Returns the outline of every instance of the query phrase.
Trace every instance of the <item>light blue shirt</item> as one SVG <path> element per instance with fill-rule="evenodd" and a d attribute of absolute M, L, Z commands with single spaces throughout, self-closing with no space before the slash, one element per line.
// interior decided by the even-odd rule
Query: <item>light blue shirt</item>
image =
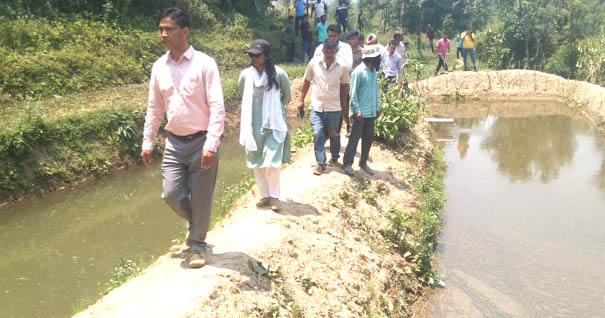
<path fill-rule="evenodd" d="M 296 3 L 296 16 L 302 17 L 305 13 L 304 9 L 305 7 L 305 1 L 303 0 L 298 0 Z"/>
<path fill-rule="evenodd" d="M 378 82 L 377 78 L 378 72 L 368 69 L 364 62 L 356 67 L 351 76 L 350 91 L 349 116 L 352 117 L 361 112 L 363 118 L 376 118 L 379 101 Z"/>
<path fill-rule="evenodd" d="M 318 40 L 321 44 L 327 37 L 327 29 L 328 27 L 326 23 L 318 22 L 320 23 L 317 23 L 316 27 L 318 34 Z"/>

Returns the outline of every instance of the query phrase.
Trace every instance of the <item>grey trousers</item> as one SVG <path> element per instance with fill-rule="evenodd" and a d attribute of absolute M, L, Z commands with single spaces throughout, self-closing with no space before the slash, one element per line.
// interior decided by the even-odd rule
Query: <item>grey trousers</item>
<path fill-rule="evenodd" d="M 189 222 L 189 231 L 186 243 L 193 251 L 204 251 L 206 247 L 205 239 L 209 227 L 212 199 L 215 186 L 218 168 L 218 150 L 216 159 L 213 165 L 204 171 L 201 166 L 201 153 L 206 137 L 200 136 L 189 141 L 184 141 L 169 133 L 165 142 L 165 147 L 162 164 L 163 192 L 162 197 L 176 214 Z"/>

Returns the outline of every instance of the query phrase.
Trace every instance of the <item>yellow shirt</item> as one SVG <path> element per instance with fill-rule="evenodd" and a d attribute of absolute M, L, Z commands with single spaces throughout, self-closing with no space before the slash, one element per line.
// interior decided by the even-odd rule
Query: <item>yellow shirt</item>
<path fill-rule="evenodd" d="M 469 35 L 466 34 L 466 32 L 464 32 L 460 35 L 462 39 L 462 48 L 472 48 L 474 47 L 474 43 L 473 40 L 475 39 L 474 34 L 475 33 L 472 33 Z"/>

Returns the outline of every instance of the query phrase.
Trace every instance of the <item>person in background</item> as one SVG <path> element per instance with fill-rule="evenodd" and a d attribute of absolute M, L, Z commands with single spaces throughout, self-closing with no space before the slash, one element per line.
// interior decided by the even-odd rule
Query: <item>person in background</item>
<path fill-rule="evenodd" d="M 476 65 L 476 61 L 474 48 L 474 44 L 475 38 L 474 34 L 471 30 L 470 27 L 466 27 L 464 32 L 460 35 L 462 39 L 462 50 L 464 65 L 464 70 L 466 71 L 468 70 L 467 61 L 467 56 L 470 55 L 472 60 L 473 65 L 473 69 L 476 73 L 477 70 Z"/>
<path fill-rule="evenodd" d="M 396 52 L 404 59 L 405 59 L 405 52 L 406 50 L 404 44 L 404 35 L 402 31 L 398 31 L 394 33 L 393 39 L 397 44 L 396 48 Z"/>
<path fill-rule="evenodd" d="M 378 44 L 378 40 L 376 35 L 374 33 L 370 33 L 367 38 L 366 41 L 366 45 L 376 45 Z"/>
<path fill-rule="evenodd" d="M 327 39 L 328 35 L 328 27 L 326 23 L 326 17 L 327 16 L 323 15 L 320 22 L 316 24 L 316 28 L 318 35 L 318 45 L 322 45 L 320 44 Z"/>
<path fill-rule="evenodd" d="M 356 30 L 351 30 L 346 34 L 347 42 L 351 48 L 352 52 L 352 56 L 353 60 L 352 69 L 355 69 L 360 63 L 361 65 L 362 54 L 360 44 L 360 35 L 358 31 Z"/>
<path fill-rule="evenodd" d="M 348 120 L 349 70 L 339 62 L 336 57 L 338 51 L 339 41 L 335 39 L 327 39 L 322 46 L 323 53 L 321 58 L 314 58 L 307 66 L 304 76 L 304 81 L 297 107 L 302 110 L 304 106 L 304 100 L 309 88 L 312 88 L 311 101 L 309 109 L 309 119 L 314 135 L 314 149 L 317 165 L 313 173 L 318 176 L 325 172 L 327 163 L 325 148 L 326 137 L 330 139 L 331 166 L 338 163 L 340 148 L 340 133 L 343 111 Z"/>
<path fill-rule="evenodd" d="M 333 24 L 328 26 L 328 38 L 332 39 L 337 40 L 339 44 L 339 48 L 336 57 L 339 61 L 339 64 L 346 67 L 350 70 L 352 69 L 353 61 L 352 49 L 347 43 L 340 41 L 340 31 L 336 25 Z M 314 57 L 322 57 L 323 53 L 323 44 L 321 44 L 315 49 Z"/>
<path fill-rule="evenodd" d="M 381 50 L 381 54 L 382 53 L 386 51 L 386 48 L 382 45 L 378 43 L 378 41 L 377 37 L 374 33 L 370 33 L 367 38 L 366 41 L 366 45 L 375 45 Z"/>
<path fill-rule="evenodd" d="M 388 45 L 387 51 L 382 53 L 382 63 L 383 67 L 382 72 L 387 81 L 388 86 L 392 86 L 396 84 L 397 78 L 402 68 L 402 64 L 403 60 L 401 56 L 396 52 L 397 44 L 396 40 L 391 40 Z"/>
<path fill-rule="evenodd" d="M 435 51 L 434 50 L 433 39 L 434 41 L 434 30 L 430 23 L 427 26 L 426 32 L 428 40 L 428 46 L 431 52 Z"/>
<path fill-rule="evenodd" d="M 373 45 L 364 46 L 362 53 L 362 63 L 353 72 L 351 76 L 350 90 L 349 115 L 353 120 L 352 132 L 345 150 L 343 161 L 343 170 L 351 177 L 354 173 L 352 167 L 357 147 L 360 139 L 362 139 L 361 152 L 359 163 L 360 168 L 370 175 L 374 173 L 367 164 L 369 157 L 369 152 L 373 141 L 374 131 L 374 122 L 378 113 L 379 98 L 377 72 L 380 66 L 381 60 L 381 49 Z"/>
<path fill-rule="evenodd" d="M 410 59 L 411 57 L 410 51 L 411 53 L 410 47 L 410 43 L 406 41 L 405 40 L 404 44 L 406 51 L 405 49 L 406 59 Z"/>
<path fill-rule="evenodd" d="M 168 121 L 163 129 L 167 132 L 162 163 L 163 192 L 161 196 L 177 215 L 186 220 L 188 227 L 188 234 L 185 245 L 189 246 L 187 259 L 189 268 L 198 268 L 205 265 L 206 235 L 209 228 L 212 200 L 218 169 L 218 149 L 224 129 L 224 120 L 225 114 L 222 87 L 216 62 L 209 56 L 193 48 L 188 42 L 188 38 L 191 22 L 189 15 L 181 9 L 169 8 L 162 13 L 158 24 L 160 39 L 167 52 L 154 63 L 150 77 L 148 103 L 145 120 L 141 155 L 143 163 L 147 166 L 151 165 L 155 138 L 166 113 Z"/>
<path fill-rule="evenodd" d="M 406 80 L 408 73 L 407 56 L 407 52 L 406 48 L 404 44 L 404 35 L 402 31 L 397 31 L 394 35 L 394 39 L 397 44 L 396 51 L 401 57 L 402 59 L 402 65 L 400 75 L 400 79 Z"/>
<path fill-rule="evenodd" d="M 294 19 L 293 15 L 288 17 L 288 22 L 281 31 L 281 35 L 284 37 L 286 48 L 286 63 L 291 63 L 294 61 L 295 49 L 295 34 Z"/>
<path fill-rule="evenodd" d="M 348 25 L 348 8 L 345 0 L 339 0 L 339 5 L 337 9 L 336 10 L 336 18 L 338 27 L 341 32 L 346 32 Z"/>
<path fill-rule="evenodd" d="M 456 39 L 456 58 L 459 59 L 461 58 L 459 57 L 463 54 L 462 47 L 462 38 L 460 33 L 458 33 Z"/>
<path fill-rule="evenodd" d="M 240 132 L 239 141 L 241 145 L 245 146 L 247 167 L 253 169 L 256 181 L 261 198 L 255 205 L 260 208 L 270 207 L 274 211 L 279 210 L 280 185 L 280 170 L 282 163 L 290 162 L 290 144 L 284 106 L 288 104 L 291 98 L 290 84 L 287 74 L 282 68 L 275 66 L 271 57 L 271 46 L 266 40 L 258 39 L 252 42 L 247 52 L 251 61 L 251 66 L 241 72 L 238 83 L 239 92 L 242 97 Z"/>
<path fill-rule="evenodd" d="M 295 6 L 295 35 L 298 36 L 301 23 L 305 14 L 306 1 L 304 0 L 294 0 Z"/>
<path fill-rule="evenodd" d="M 323 15 L 328 16 L 328 8 L 326 3 L 322 0 L 317 0 L 313 7 L 314 16 L 315 20 L 315 24 L 319 23 L 320 20 Z"/>
<path fill-rule="evenodd" d="M 362 29 L 363 31 L 364 23 L 363 10 L 361 8 L 358 14 L 357 21 L 357 27 L 361 33 Z"/>
<path fill-rule="evenodd" d="M 313 51 L 313 39 L 312 34 L 311 27 L 309 23 L 309 17 L 308 13 L 303 15 L 303 20 L 301 24 L 302 47 L 301 62 L 305 64 L 305 60 L 310 61 L 312 57 Z"/>
<path fill-rule="evenodd" d="M 347 33 L 347 43 L 351 46 L 353 57 L 353 65 L 352 69 L 354 70 L 357 66 L 361 64 L 362 56 L 362 51 L 360 46 L 360 42 L 362 42 L 364 37 L 356 30 L 352 30 Z M 351 121 L 348 117 L 348 113 L 343 113 L 345 118 L 346 126 L 346 137 L 349 138 L 351 131 Z"/>
<path fill-rule="evenodd" d="M 448 72 L 448 67 L 446 61 L 446 57 L 450 47 L 450 41 L 447 36 L 447 35 L 444 31 L 441 38 L 437 41 L 435 52 L 439 60 L 437 67 L 435 71 L 435 75 L 436 77 L 439 73 L 440 68 L 443 66 L 446 73 Z"/>
<path fill-rule="evenodd" d="M 410 46 L 409 42 L 404 42 L 406 58 L 406 63 L 405 61 L 404 69 L 405 75 L 403 83 L 403 86 L 406 90 L 408 87 L 408 80 L 409 74 L 408 65 L 408 61 L 409 61 L 411 57 L 410 51 Z"/>

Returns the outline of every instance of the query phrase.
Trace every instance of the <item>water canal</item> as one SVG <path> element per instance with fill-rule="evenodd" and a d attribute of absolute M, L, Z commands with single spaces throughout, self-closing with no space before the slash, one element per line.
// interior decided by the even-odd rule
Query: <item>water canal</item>
<path fill-rule="evenodd" d="M 161 187 L 160 160 L 156 159 L 153 167 L 147 168 L 140 166 L 94 182 L 73 190 L 55 193 L 0 209 L 0 317 L 68 317 L 84 309 L 90 303 L 96 301 L 122 257 L 141 263 L 148 264 L 161 255 L 167 253 L 174 240 L 184 238 L 184 222 L 171 211 L 160 197 Z M 215 199 L 221 197 L 225 188 L 252 176 L 251 170 L 245 167 L 244 151 L 237 141 L 237 137 L 223 138 L 220 150 L 220 161 Z M 289 118 L 291 135 L 302 122 L 295 118 Z"/>
<path fill-rule="evenodd" d="M 437 261 L 439 270 L 447 287 L 436 292 L 429 302 L 427 317 L 605 317 L 605 138 L 595 128 L 564 105 L 556 102 L 517 102 L 469 103 L 457 106 L 445 105 L 434 107 L 434 116 L 455 117 L 454 124 L 437 124 L 435 137 L 444 142 L 444 155 L 447 165 L 445 183 L 447 202 L 443 217 L 444 223 L 439 243 Z"/>

